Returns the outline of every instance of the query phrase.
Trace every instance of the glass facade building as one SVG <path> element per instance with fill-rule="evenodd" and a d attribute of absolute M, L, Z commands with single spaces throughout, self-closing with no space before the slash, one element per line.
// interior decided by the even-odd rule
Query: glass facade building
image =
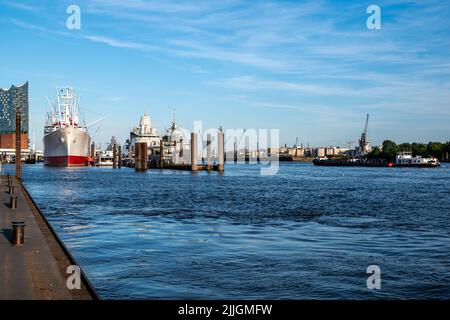
<path fill-rule="evenodd" d="M 12 86 L 8 89 L 0 88 L 0 134 L 7 134 L 15 132 L 15 114 L 17 108 L 21 111 L 21 133 L 28 133 L 29 129 L 29 112 L 28 89 L 28 82 L 27 82 L 20 86 Z"/>

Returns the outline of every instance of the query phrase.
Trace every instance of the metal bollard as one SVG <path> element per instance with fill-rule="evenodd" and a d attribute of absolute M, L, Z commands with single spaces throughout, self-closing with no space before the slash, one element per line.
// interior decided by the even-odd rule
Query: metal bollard
<path fill-rule="evenodd" d="M 9 187 L 9 194 L 12 195 L 15 193 L 15 186 L 11 185 Z"/>
<path fill-rule="evenodd" d="M 16 209 L 17 207 L 17 198 L 19 197 L 15 196 L 10 196 L 10 208 L 12 209 Z"/>
<path fill-rule="evenodd" d="M 12 240 L 12 244 L 15 245 L 23 245 L 24 243 L 25 223 L 26 222 L 12 222 L 13 235 Z"/>

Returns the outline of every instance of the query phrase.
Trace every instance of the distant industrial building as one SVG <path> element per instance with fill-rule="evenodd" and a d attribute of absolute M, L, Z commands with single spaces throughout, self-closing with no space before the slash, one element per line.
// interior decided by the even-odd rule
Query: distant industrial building
<path fill-rule="evenodd" d="M 314 157 L 325 157 L 326 153 L 326 148 L 320 147 L 316 148 L 313 148 L 312 155 Z"/>
<path fill-rule="evenodd" d="M 331 157 L 349 155 L 350 152 L 349 148 L 335 147 L 298 147 L 294 146 L 292 147 L 288 147 L 268 148 L 268 154 L 277 154 L 281 157 L 283 156 L 287 157 L 292 160 L 297 160 L 302 161 L 302 158 L 306 160 L 312 157 L 314 158 L 319 157 Z"/>
<path fill-rule="evenodd" d="M 28 149 L 29 115 L 28 86 L 28 82 L 27 82 L 20 86 L 16 86 L 12 85 L 9 89 L 0 88 L 0 149 L 11 149 L 15 148 L 15 142 L 16 136 L 15 132 L 16 128 L 15 118 L 17 110 L 21 112 L 21 135 L 20 140 L 22 149 Z"/>

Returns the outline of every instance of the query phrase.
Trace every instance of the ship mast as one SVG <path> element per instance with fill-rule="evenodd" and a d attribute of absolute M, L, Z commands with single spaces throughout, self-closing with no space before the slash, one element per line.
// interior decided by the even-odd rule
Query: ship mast
<path fill-rule="evenodd" d="M 80 97 L 76 95 L 75 90 L 69 87 L 62 88 L 56 89 L 56 99 L 50 100 L 47 96 L 46 98 L 50 111 L 48 114 L 48 126 L 54 129 L 59 128 L 63 128 L 67 127 L 78 128 L 80 127 L 78 114 L 80 110 L 79 106 L 80 102 Z"/>
<path fill-rule="evenodd" d="M 58 114 L 59 127 L 61 128 L 62 123 L 61 114 L 61 106 L 60 108 L 61 103 L 60 99 L 60 95 L 58 91 L 58 88 L 57 90 L 57 96 Z"/>

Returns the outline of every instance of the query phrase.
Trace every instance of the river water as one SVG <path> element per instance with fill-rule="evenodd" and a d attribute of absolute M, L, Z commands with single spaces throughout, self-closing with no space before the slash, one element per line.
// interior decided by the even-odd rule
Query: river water
<path fill-rule="evenodd" d="M 24 182 L 36 202 L 103 298 L 111 299 L 347 299 L 450 298 L 450 165 L 435 169 L 317 167 L 307 163 L 282 163 L 278 174 L 271 176 L 260 175 L 259 165 L 227 165 L 225 175 L 155 170 L 140 174 L 128 168 L 114 170 L 109 168 L 53 168 L 36 165 L 24 165 Z M 378 265 L 381 271 L 381 288 L 372 290 L 367 287 L 368 265 Z"/>

